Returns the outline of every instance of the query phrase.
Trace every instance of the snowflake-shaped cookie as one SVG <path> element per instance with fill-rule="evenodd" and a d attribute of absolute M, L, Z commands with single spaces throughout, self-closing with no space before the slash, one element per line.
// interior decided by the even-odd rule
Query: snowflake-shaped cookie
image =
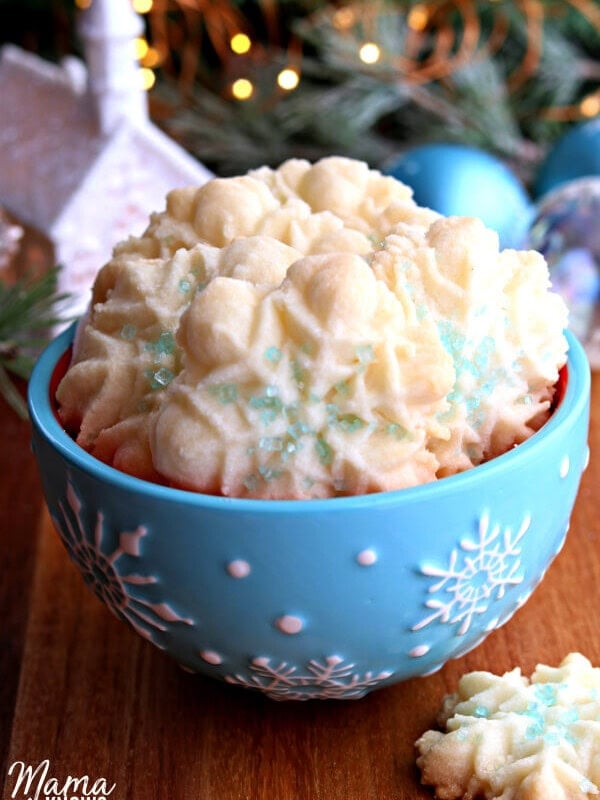
<path fill-rule="evenodd" d="M 439 722 L 444 731 L 428 730 L 416 743 L 423 784 L 435 786 L 436 797 L 442 800 L 472 800 L 479 797 L 488 800 L 585 800 L 600 793 L 600 668 L 593 668 L 588 659 L 578 653 L 572 653 L 565 658 L 557 669 L 539 664 L 529 680 L 522 676 L 519 667 L 501 676 L 485 672 L 475 672 L 464 675 L 459 682 L 458 693 L 446 697 Z"/>

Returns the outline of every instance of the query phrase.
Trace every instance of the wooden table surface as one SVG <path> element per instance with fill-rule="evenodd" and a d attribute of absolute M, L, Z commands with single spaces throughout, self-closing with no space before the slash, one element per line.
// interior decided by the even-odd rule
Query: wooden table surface
<path fill-rule="evenodd" d="M 501 673 L 519 664 L 528 676 L 538 662 L 557 664 L 569 651 L 578 650 L 600 665 L 600 557 L 600 374 L 593 379 L 590 464 L 583 480 L 566 545 L 527 604 L 503 627 L 467 656 L 449 663 L 437 674 L 386 688 L 357 701 L 312 701 L 305 703 L 276 703 L 250 692 L 184 673 L 173 661 L 112 616 L 87 589 L 66 554 L 46 515 L 29 444 L 29 429 L 5 405 L 0 407 L 2 438 L 0 466 L 0 782 L 5 800 L 13 797 L 16 760 L 35 767 L 48 758 L 50 775 L 64 781 L 69 776 L 105 780 L 112 800 L 404 800 L 434 797 L 430 790 L 420 786 L 412 744 L 423 731 L 432 726 L 443 695 L 454 689 L 461 673 L 481 668 Z"/>

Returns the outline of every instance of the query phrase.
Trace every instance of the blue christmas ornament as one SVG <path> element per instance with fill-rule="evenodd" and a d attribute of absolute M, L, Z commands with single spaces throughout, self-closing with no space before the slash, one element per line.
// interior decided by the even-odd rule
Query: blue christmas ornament
<path fill-rule="evenodd" d="M 569 308 L 569 326 L 583 343 L 592 366 L 600 367 L 600 224 L 600 176 L 579 179 L 560 186 L 546 195 L 537 206 L 533 221 L 523 246 L 540 251 L 547 260 L 553 289 L 562 295 Z"/>
<path fill-rule="evenodd" d="M 416 201 L 419 205 L 428 207 L 446 216 L 477 216 L 499 235 L 501 247 L 519 247 L 531 217 L 531 207 L 528 195 L 520 181 L 501 160 L 483 151 L 464 145 L 449 143 L 419 145 L 406 151 L 384 166 L 383 171 L 394 176 L 411 187 Z"/>
<path fill-rule="evenodd" d="M 535 185 L 535 196 L 539 198 L 552 189 L 576 179 L 588 176 L 600 175 L 600 117 L 592 121 L 576 125 L 560 138 L 549 152 L 539 170 Z"/>

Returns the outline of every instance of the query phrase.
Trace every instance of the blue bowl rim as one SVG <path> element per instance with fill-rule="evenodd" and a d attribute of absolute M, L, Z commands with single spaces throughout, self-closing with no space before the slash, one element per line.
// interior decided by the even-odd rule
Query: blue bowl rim
<path fill-rule="evenodd" d="M 547 422 L 527 440 L 511 450 L 470 470 L 419 486 L 370 494 L 319 499 L 275 500 L 224 497 L 192 492 L 158 484 L 126 474 L 102 462 L 81 448 L 66 432 L 55 417 L 50 398 L 50 381 L 58 360 L 69 349 L 78 323 L 74 322 L 47 345 L 37 361 L 30 379 L 28 389 L 28 403 L 31 422 L 52 447 L 68 462 L 90 476 L 121 489 L 166 501 L 198 506 L 208 509 L 256 513 L 283 513 L 337 512 L 351 508 L 379 508 L 404 502 L 416 501 L 423 497 L 432 500 L 456 491 L 476 488 L 478 483 L 519 461 L 538 445 L 539 440 L 556 436 L 571 418 L 577 418 L 588 401 L 591 381 L 589 364 L 582 346 L 570 330 L 565 331 L 568 347 L 568 377 L 565 393 L 558 407 Z"/>

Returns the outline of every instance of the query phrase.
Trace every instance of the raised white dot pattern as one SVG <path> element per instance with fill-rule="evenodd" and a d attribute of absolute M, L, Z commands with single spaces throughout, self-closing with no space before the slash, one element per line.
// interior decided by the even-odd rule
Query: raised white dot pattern
<path fill-rule="evenodd" d="M 223 660 L 222 656 L 218 653 L 214 651 L 210 650 L 202 650 L 199 654 L 202 659 L 207 663 L 213 665 L 217 665 L 221 664 Z"/>
<path fill-rule="evenodd" d="M 299 617 L 292 615 L 284 615 L 275 620 L 275 625 L 281 632 L 289 635 L 293 635 L 299 633 L 303 629 L 304 625 L 303 620 Z"/>
<path fill-rule="evenodd" d="M 367 567 L 373 565 L 377 562 L 378 558 L 377 553 L 372 549 L 368 548 L 363 550 L 357 554 L 356 559 L 357 563 L 361 566 Z"/>
<path fill-rule="evenodd" d="M 227 571 L 230 576 L 237 579 L 242 579 L 248 576 L 251 571 L 251 565 L 246 561 L 242 559 L 235 559 L 227 564 Z"/>
<path fill-rule="evenodd" d="M 568 455 L 563 458 L 560 467 L 560 477 L 564 479 L 569 474 L 570 466 L 570 460 Z"/>

